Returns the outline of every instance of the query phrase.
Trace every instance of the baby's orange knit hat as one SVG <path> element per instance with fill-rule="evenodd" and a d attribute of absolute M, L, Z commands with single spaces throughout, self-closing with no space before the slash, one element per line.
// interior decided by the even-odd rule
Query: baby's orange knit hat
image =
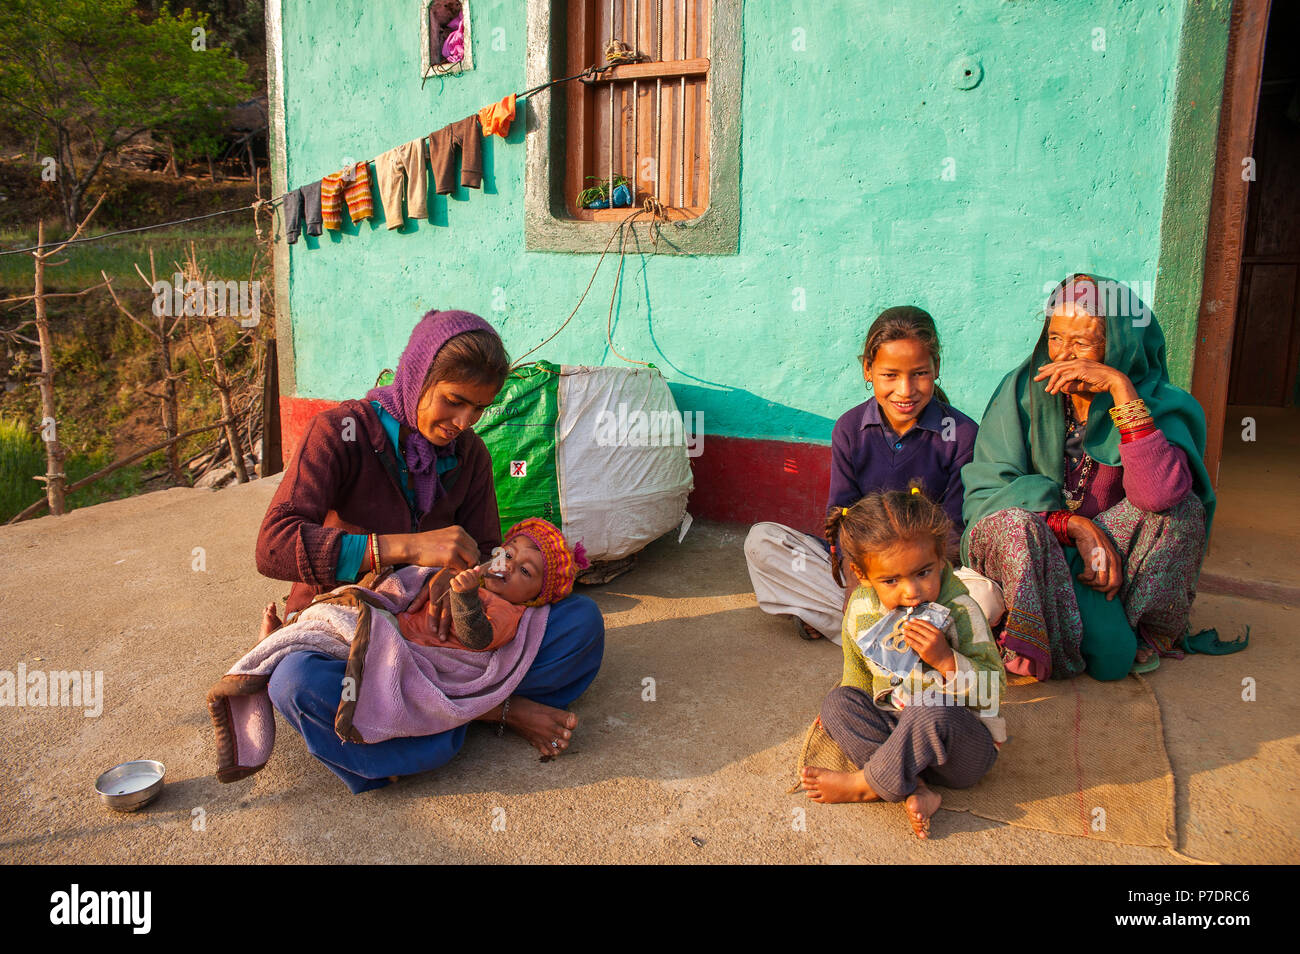
<path fill-rule="evenodd" d="M 535 517 L 522 520 L 508 530 L 504 538 L 506 542 L 520 534 L 530 539 L 542 554 L 544 563 L 542 588 L 537 598 L 524 605 L 538 606 L 556 602 L 570 594 L 578 573 L 590 565 L 581 542 L 570 548 L 560 529 L 544 519 Z"/>

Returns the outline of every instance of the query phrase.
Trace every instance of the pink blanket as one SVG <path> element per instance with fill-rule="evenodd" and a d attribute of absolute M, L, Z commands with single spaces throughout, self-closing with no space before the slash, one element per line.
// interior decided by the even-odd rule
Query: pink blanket
<path fill-rule="evenodd" d="M 433 735 L 467 723 L 505 702 L 523 678 L 535 658 L 545 632 L 549 606 L 526 609 L 513 640 L 493 652 L 481 652 L 421 646 L 407 641 L 399 631 L 394 614 L 404 611 L 438 569 L 411 566 L 382 577 L 373 589 L 348 584 L 320 597 L 300 613 L 294 622 L 276 630 L 250 650 L 210 689 L 207 697 L 218 744 L 218 780 L 233 782 L 259 771 L 269 758 L 274 743 L 275 724 L 267 686 L 276 665 L 291 652 L 309 650 L 346 660 L 343 694 L 335 717 L 335 730 L 341 740 L 370 744 L 392 738 Z"/>

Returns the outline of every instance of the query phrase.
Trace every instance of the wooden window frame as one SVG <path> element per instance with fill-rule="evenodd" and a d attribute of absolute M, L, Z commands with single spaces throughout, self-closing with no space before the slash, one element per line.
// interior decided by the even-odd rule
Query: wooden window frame
<path fill-rule="evenodd" d="M 565 84 L 567 137 L 581 141 L 581 149 L 566 148 L 564 193 L 568 217 L 588 221 L 622 221 L 632 211 L 628 208 L 590 209 L 578 207 L 576 197 L 590 184 L 589 175 L 604 183 L 616 175 L 630 173 L 634 208 L 648 195 L 657 196 L 671 221 L 697 218 L 708 210 L 709 148 L 701 148 L 700 131 L 707 140 L 709 56 L 708 37 L 700 35 L 701 6 L 713 7 L 711 0 L 597 0 L 589 0 L 581 16 L 569 16 L 564 75 L 574 75 L 599 60 L 604 40 L 615 30 L 640 53 L 665 59 L 619 65 L 601 73 L 598 78 Z M 654 158 L 655 181 L 642 178 L 644 161 Z M 669 11 L 657 37 L 653 9 Z M 679 15 L 691 8 L 690 26 L 683 27 Z M 607 14 L 619 17 L 619 27 L 610 26 Z"/>
<path fill-rule="evenodd" d="M 668 211 L 668 223 L 660 230 L 658 251 L 679 254 L 734 254 L 738 251 L 739 217 L 741 30 L 741 0 L 712 0 L 708 42 L 708 92 L 707 207 Z M 606 245 L 613 222 L 624 221 L 632 209 L 576 210 L 569 194 L 572 176 L 567 167 L 566 128 L 571 99 L 562 85 L 535 95 L 524 104 L 528 130 L 525 178 L 525 248 L 533 251 L 601 251 Z M 528 0 L 528 51 L 526 86 L 530 88 L 567 74 L 568 6 L 585 0 Z M 649 67 L 663 71 L 663 65 L 626 64 L 615 69 L 629 77 Z M 633 225 L 647 229 L 650 217 L 642 216 Z"/>

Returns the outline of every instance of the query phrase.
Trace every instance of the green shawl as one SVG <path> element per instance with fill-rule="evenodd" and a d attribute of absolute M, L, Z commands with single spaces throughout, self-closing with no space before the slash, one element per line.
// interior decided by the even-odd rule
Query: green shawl
<path fill-rule="evenodd" d="M 962 558 L 967 561 L 971 528 L 984 517 L 1007 508 L 1041 512 L 1063 509 L 1065 421 L 1065 394 L 1047 395 L 1044 382 L 1033 381 L 1039 367 L 1049 362 L 1047 340 L 1050 313 L 1031 357 L 1004 378 L 993 395 L 980 424 L 972 461 L 961 469 L 964 488 Z M 1168 441 L 1185 452 L 1192 475 L 1193 489 L 1205 507 L 1208 534 L 1216 500 L 1204 462 L 1206 431 L 1204 412 L 1190 394 L 1170 383 L 1166 364 L 1164 336 L 1152 312 L 1126 287 L 1110 279 L 1092 276 L 1103 293 L 1097 296 L 1097 307 L 1106 323 L 1106 365 L 1126 373 Z M 1110 394 L 1100 393 L 1092 400 L 1084 440 L 1085 452 L 1100 463 L 1120 466 L 1120 436 L 1107 411 L 1113 406 Z"/>

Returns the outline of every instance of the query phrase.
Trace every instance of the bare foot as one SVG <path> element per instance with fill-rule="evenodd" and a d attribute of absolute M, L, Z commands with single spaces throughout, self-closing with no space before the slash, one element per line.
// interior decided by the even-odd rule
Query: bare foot
<path fill-rule="evenodd" d="M 823 638 L 823 634 L 802 620 L 796 617 L 803 634 L 803 639 L 812 640 Z"/>
<path fill-rule="evenodd" d="M 1156 653 L 1154 649 L 1147 645 L 1140 645 L 1136 652 L 1135 661 L 1140 664 L 1148 662 Z"/>
<path fill-rule="evenodd" d="M 273 601 L 267 605 L 261 625 L 260 637 L 264 639 L 283 625 L 278 615 L 276 605 Z"/>
<path fill-rule="evenodd" d="M 866 779 L 864 772 L 840 772 L 818 767 L 807 766 L 801 770 L 802 785 L 808 797 L 815 801 L 827 803 L 866 802 L 879 800 L 879 796 L 871 788 Z"/>
<path fill-rule="evenodd" d="M 545 757 L 553 757 L 563 753 L 568 747 L 578 720 L 575 714 L 538 703 L 520 696 L 511 696 L 506 717 L 506 725 L 523 737 Z M 479 717 L 480 721 L 500 723 L 503 708 L 499 706 Z"/>
<path fill-rule="evenodd" d="M 941 802 L 941 796 L 918 779 L 917 787 L 913 793 L 906 798 L 905 802 L 909 823 L 919 838 L 928 840 L 930 828 L 930 819 L 940 806 Z"/>

